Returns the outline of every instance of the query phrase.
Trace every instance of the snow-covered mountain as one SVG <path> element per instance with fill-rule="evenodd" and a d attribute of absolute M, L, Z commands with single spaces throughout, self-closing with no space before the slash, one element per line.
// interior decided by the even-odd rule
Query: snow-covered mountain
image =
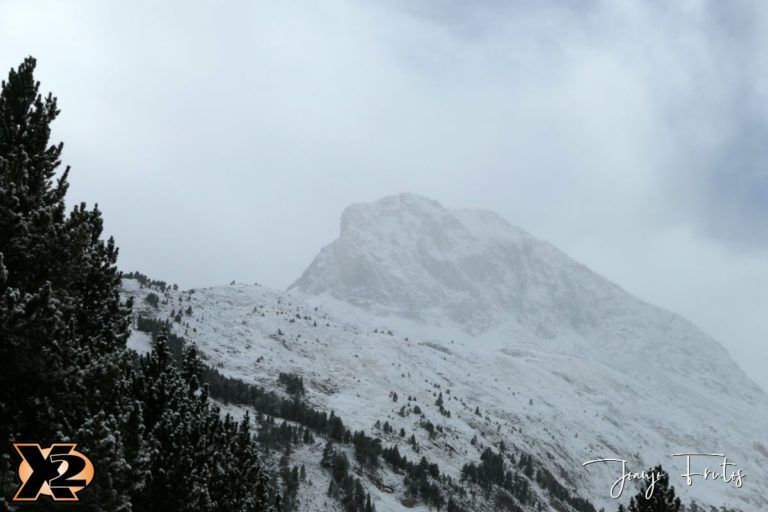
<path fill-rule="evenodd" d="M 437 202 L 412 194 L 385 197 L 375 203 L 351 205 L 342 213 L 340 237 L 322 250 L 302 276 L 290 288 L 314 295 L 326 294 L 380 314 L 392 314 L 430 322 L 449 320 L 477 334 L 512 318 L 539 336 L 555 337 L 557 328 L 578 329 L 594 325 L 622 292 L 617 287 L 566 256 L 550 245 L 537 240 L 492 212 L 473 210 L 448 210 Z"/>
<path fill-rule="evenodd" d="M 336 411 L 350 427 L 378 436 L 385 446 L 396 444 L 410 457 L 424 456 L 440 465 L 442 471 L 458 480 L 464 463 L 477 462 L 483 449 L 500 443 L 529 452 L 570 490 L 611 511 L 618 506 L 608 493 L 620 470 L 616 465 L 581 466 L 587 459 L 625 458 L 631 471 L 663 463 L 683 499 L 753 511 L 768 511 L 762 478 L 768 470 L 768 396 L 749 380 L 717 342 L 677 315 L 643 302 L 559 251 L 488 211 L 450 210 L 427 198 L 405 194 L 349 207 L 343 212 L 340 237 L 322 250 L 287 293 L 254 285 L 234 285 L 187 291 L 168 290 L 157 310 L 142 300 L 148 291 L 127 279 L 126 294 L 137 298 L 137 314 L 173 318 L 175 332 L 198 344 L 210 362 L 225 374 L 273 388 L 278 372 L 292 372 L 304 377 L 308 401 L 319 408 Z M 748 474 L 741 489 L 721 481 L 696 481 L 689 487 L 677 476 L 685 470 L 684 461 L 671 455 L 683 452 L 724 453 Z M 321 443 L 292 455 L 308 467 L 316 485 L 301 489 L 302 510 L 333 510 L 324 492 L 329 478 L 319 466 Z M 384 469 L 375 475 L 365 475 L 378 511 L 404 509 L 402 477 Z M 567 510 L 535 483 L 533 489 L 548 510 Z M 418 454 L 397 434 L 401 428 L 419 441 Z M 441 427 L 439 435 L 429 436 L 424 428 L 425 420 Z M 130 343 L 141 349 L 147 341 L 137 332 Z M 495 509 L 479 495 L 476 509 Z M 378 421 L 392 425 L 394 434 L 373 426 Z M 434 402 L 442 392 L 446 414 Z M 700 461 L 717 470 L 718 459 Z M 191 312 L 179 320 L 181 304 Z M 635 492 L 629 483 L 624 500 Z"/>
<path fill-rule="evenodd" d="M 352 205 L 342 213 L 341 236 L 323 249 L 290 289 L 314 296 L 328 296 L 378 315 L 404 317 L 421 326 L 451 325 L 471 335 L 547 347 L 557 351 L 591 351 L 595 357 L 631 371 L 640 369 L 638 356 L 681 371 L 711 372 L 716 387 L 738 377 L 741 385 L 756 393 L 756 387 L 744 377 L 722 347 L 684 319 L 644 302 L 574 260 L 550 244 L 537 239 L 492 212 L 477 210 L 450 210 L 432 200 L 413 194 L 400 194 L 373 203 Z"/>

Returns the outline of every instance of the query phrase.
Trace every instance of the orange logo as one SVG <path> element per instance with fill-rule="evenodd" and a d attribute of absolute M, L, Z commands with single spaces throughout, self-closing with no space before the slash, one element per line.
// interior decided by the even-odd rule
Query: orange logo
<path fill-rule="evenodd" d="M 18 469 L 18 474 L 21 484 L 12 501 L 35 501 L 42 495 L 48 495 L 55 501 L 78 501 L 77 493 L 84 489 L 92 481 L 94 474 L 93 464 L 85 455 L 75 449 L 77 443 L 54 443 L 44 450 L 39 444 L 23 443 L 14 443 L 14 447 L 22 459 Z"/>

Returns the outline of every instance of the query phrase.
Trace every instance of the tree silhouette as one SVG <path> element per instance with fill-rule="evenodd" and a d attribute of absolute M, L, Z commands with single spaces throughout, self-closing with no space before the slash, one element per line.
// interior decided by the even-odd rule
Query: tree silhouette
<path fill-rule="evenodd" d="M 649 491 L 650 483 L 645 479 L 638 494 L 630 499 L 628 512 L 678 512 L 682 509 L 680 499 L 676 497 L 674 487 L 669 484 L 669 475 L 663 471 L 662 466 L 658 465 L 648 471 L 649 474 L 658 475 L 658 479 L 655 483 L 649 497 Z M 624 512 L 623 506 L 619 506 L 619 512 Z"/>

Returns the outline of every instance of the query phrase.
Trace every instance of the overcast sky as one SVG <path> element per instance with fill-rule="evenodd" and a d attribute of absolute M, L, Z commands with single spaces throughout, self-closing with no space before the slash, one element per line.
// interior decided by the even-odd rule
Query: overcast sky
<path fill-rule="evenodd" d="M 38 58 L 38 79 L 60 99 L 62 114 L 54 128 L 54 138 L 65 142 L 64 160 L 73 166 L 70 199 L 98 202 L 121 249 L 121 266 L 189 287 L 225 283 L 233 279 L 284 288 L 297 278 L 321 247 L 337 236 L 339 214 L 346 205 L 405 191 L 424 194 L 450 207 L 490 208 L 643 298 L 688 317 L 721 341 L 751 376 L 768 389 L 768 42 L 768 5 L 764 2 L 636 1 L 389 1 L 112 2 L 3 0 L 0 4 L 0 67 L 4 72 L 30 54 Z"/>

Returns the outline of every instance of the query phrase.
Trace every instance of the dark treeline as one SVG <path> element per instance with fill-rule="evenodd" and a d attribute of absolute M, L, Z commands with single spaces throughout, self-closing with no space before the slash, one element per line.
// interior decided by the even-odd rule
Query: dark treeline
<path fill-rule="evenodd" d="M 131 271 L 133 272 L 124 273 L 123 276 L 124 278 L 133 279 L 137 280 L 142 286 L 149 288 L 155 289 L 163 293 L 164 293 L 169 286 L 165 281 L 157 280 L 152 279 L 145 275 L 137 271 Z M 172 287 L 178 288 L 177 284 Z"/>
<path fill-rule="evenodd" d="M 490 493 L 494 485 L 508 492 L 522 504 L 537 505 L 538 501 L 530 486 L 530 481 L 534 476 L 537 483 L 553 497 L 560 501 L 568 504 L 575 510 L 579 512 L 596 512 L 595 508 L 589 501 L 574 495 L 559 482 L 547 469 L 539 467 L 534 473 L 533 457 L 521 450 L 515 462 L 515 456 L 509 456 L 509 460 L 517 469 L 510 469 L 507 464 L 507 455 L 503 446 L 497 454 L 490 448 L 486 448 L 481 455 L 479 464 L 471 463 L 465 464 L 462 469 L 462 479 L 479 485 L 484 492 Z"/>
<path fill-rule="evenodd" d="M 300 395 L 304 394 L 305 390 L 303 381 L 302 377 L 291 373 L 285 373 L 281 372 L 278 377 L 278 381 L 285 387 L 287 393 L 294 395 Z"/>
<path fill-rule="evenodd" d="M 571 505 L 576 510 L 580 512 L 595 512 L 595 507 L 589 502 L 583 498 L 574 495 L 559 482 L 550 471 L 545 468 L 539 468 L 536 472 L 536 480 L 542 488 L 548 490 L 550 494 L 558 499 Z"/>
<path fill-rule="evenodd" d="M 371 502 L 370 494 L 365 493 L 360 480 L 350 475 L 350 464 L 346 454 L 335 449 L 332 442 L 328 441 L 324 449 L 320 465 L 331 472 L 331 478 L 327 492 L 328 496 L 338 499 L 347 511 L 371 512 L 375 510 Z"/>

